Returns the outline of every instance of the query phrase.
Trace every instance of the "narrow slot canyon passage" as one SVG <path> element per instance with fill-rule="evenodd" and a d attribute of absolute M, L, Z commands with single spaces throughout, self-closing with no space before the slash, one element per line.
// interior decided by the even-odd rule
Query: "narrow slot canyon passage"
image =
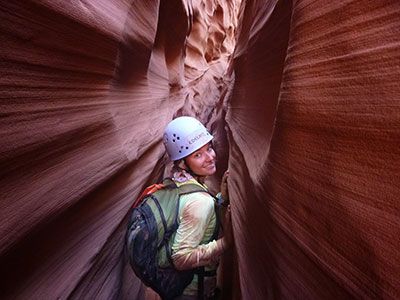
<path fill-rule="evenodd" d="M 145 299 L 145 287 L 132 271 L 124 249 L 124 237 L 131 206 L 145 187 L 167 176 L 170 164 L 162 143 L 163 129 L 175 117 L 186 115 L 195 117 L 205 124 L 215 138 L 214 146 L 218 156 L 217 173 L 207 182 L 212 192 L 217 193 L 223 172 L 229 168 L 229 190 L 235 246 L 222 258 L 219 279 L 223 299 L 400 299 L 400 2 L 395 0 L 357 0 L 335 1 L 311 0 L 165 0 L 146 1 L 116 0 L 44 0 L 4 1 L 0 2 L 0 173 L 0 299 Z"/>

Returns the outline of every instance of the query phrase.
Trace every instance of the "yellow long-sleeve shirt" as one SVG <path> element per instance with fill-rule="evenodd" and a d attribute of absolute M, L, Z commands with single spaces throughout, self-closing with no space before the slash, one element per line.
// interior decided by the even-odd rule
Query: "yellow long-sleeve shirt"
<path fill-rule="evenodd" d="M 216 224 L 216 218 L 214 206 L 214 198 L 206 193 L 197 192 L 181 196 L 179 212 L 179 226 L 173 239 L 172 248 L 172 257 L 175 267 L 182 270 L 191 269 L 201 266 L 205 266 L 207 270 L 215 269 L 220 256 L 225 249 L 223 239 L 209 241 L 213 235 Z M 184 295 L 197 295 L 197 275 L 185 290 Z M 216 278 L 206 278 L 204 283 L 205 294 L 215 287 Z M 189 183 L 201 185 L 196 180 L 192 179 L 182 183 L 176 183 L 180 185 Z"/>

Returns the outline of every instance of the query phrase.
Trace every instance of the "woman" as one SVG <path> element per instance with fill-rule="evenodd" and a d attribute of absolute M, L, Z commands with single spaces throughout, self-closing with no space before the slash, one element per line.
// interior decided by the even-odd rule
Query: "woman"
<path fill-rule="evenodd" d="M 198 192 L 181 196 L 179 211 L 179 226 L 173 239 L 172 248 L 172 258 L 175 269 L 186 270 L 204 266 L 206 271 L 212 274 L 216 269 L 219 258 L 224 251 L 231 245 L 232 241 L 228 195 L 226 185 L 228 172 L 225 172 L 221 186 L 220 198 L 227 210 L 224 217 L 224 237 L 210 241 L 218 225 L 215 209 L 215 199 L 206 192 Z M 211 141 L 213 137 L 199 121 L 191 117 L 184 116 L 175 119 L 168 124 L 164 134 L 164 144 L 170 157 L 174 162 L 172 178 L 178 186 L 186 184 L 195 184 L 205 188 L 204 179 L 216 172 L 216 155 L 212 147 Z M 206 299 L 212 299 L 216 286 L 216 275 L 205 276 L 203 283 L 196 274 L 193 280 L 178 299 L 196 299 L 200 297 Z M 203 291 L 203 295 L 199 295 L 199 288 Z"/>

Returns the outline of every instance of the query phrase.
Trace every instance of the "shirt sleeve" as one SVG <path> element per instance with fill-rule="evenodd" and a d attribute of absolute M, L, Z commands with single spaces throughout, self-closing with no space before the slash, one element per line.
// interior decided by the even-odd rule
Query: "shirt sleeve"
<path fill-rule="evenodd" d="M 225 249 L 223 239 L 214 240 L 206 244 L 200 245 L 206 230 L 208 226 L 214 211 L 214 204 L 213 200 L 209 195 L 200 193 L 186 195 L 190 197 L 182 209 L 180 216 L 180 223 L 176 233 L 172 247 L 172 257 L 175 267 L 180 270 L 192 269 L 201 266 L 205 266 L 210 264 L 214 261 L 216 257 L 220 256 Z"/>

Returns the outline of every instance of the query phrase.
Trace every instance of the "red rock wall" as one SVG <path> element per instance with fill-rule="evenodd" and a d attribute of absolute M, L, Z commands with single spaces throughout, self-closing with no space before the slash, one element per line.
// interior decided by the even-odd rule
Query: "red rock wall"
<path fill-rule="evenodd" d="M 400 6 L 397 1 L 348 0 L 344 1 L 244 1 L 240 4 L 235 1 L 93 1 L 0 1 L 0 86 L 0 173 L 0 299 L 11 299 L 143 299 L 143 287 L 128 266 L 123 251 L 123 238 L 128 210 L 133 200 L 145 185 L 162 177 L 166 160 L 160 138 L 165 125 L 175 115 L 190 114 L 204 121 L 216 135 L 220 174 L 229 165 L 234 230 L 236 247 L 223 261 L 224 299 L 287 299 L 400 298 L 399 153 Z"/>
<path fill-rule="evenodd" d="M 235 4 L 231 3 L 224 11 L 218 1 L 208 1 L 195 3 L 178 1 L 1 1 L 0 10 L 1 103 L 0 192 L 1 196 L 0 255 L 0 298 L 39 299 L 143 299 L 143 288 L 127 264 L 123 251 L 123 240 L 128 210 L 143 186 L 163 176 L 165 160 L 161 139 L 163 129 L 173 116 L 185 113 L 196 116 L 213 129 L 220 138 L 219 149 L 223 146 L 225 136 L 220 116 L 223 111 L 222 102 L 226 94 L 225 71 L 234 43 Z M 198 27 L 206 41 L 197 45 L 193 29 Z M 227 156 L 219 162 L 226 165 Z"/>
<path fill-rule="evenodd" d="M 400 189 L 400 113 L 399 106 L 400 84 L 400 3 L 396 1 L 306 1 L 246 1 L 242 16 L 243 20 L 234 61 L 235 87 L 228 105 L 227 121 L 229 125 L 231 188 L 233 195 L 233 214 L 241 293 L 236 299 L 398 299 L 400 295 L 400 205 L 399 201 Z"/>

